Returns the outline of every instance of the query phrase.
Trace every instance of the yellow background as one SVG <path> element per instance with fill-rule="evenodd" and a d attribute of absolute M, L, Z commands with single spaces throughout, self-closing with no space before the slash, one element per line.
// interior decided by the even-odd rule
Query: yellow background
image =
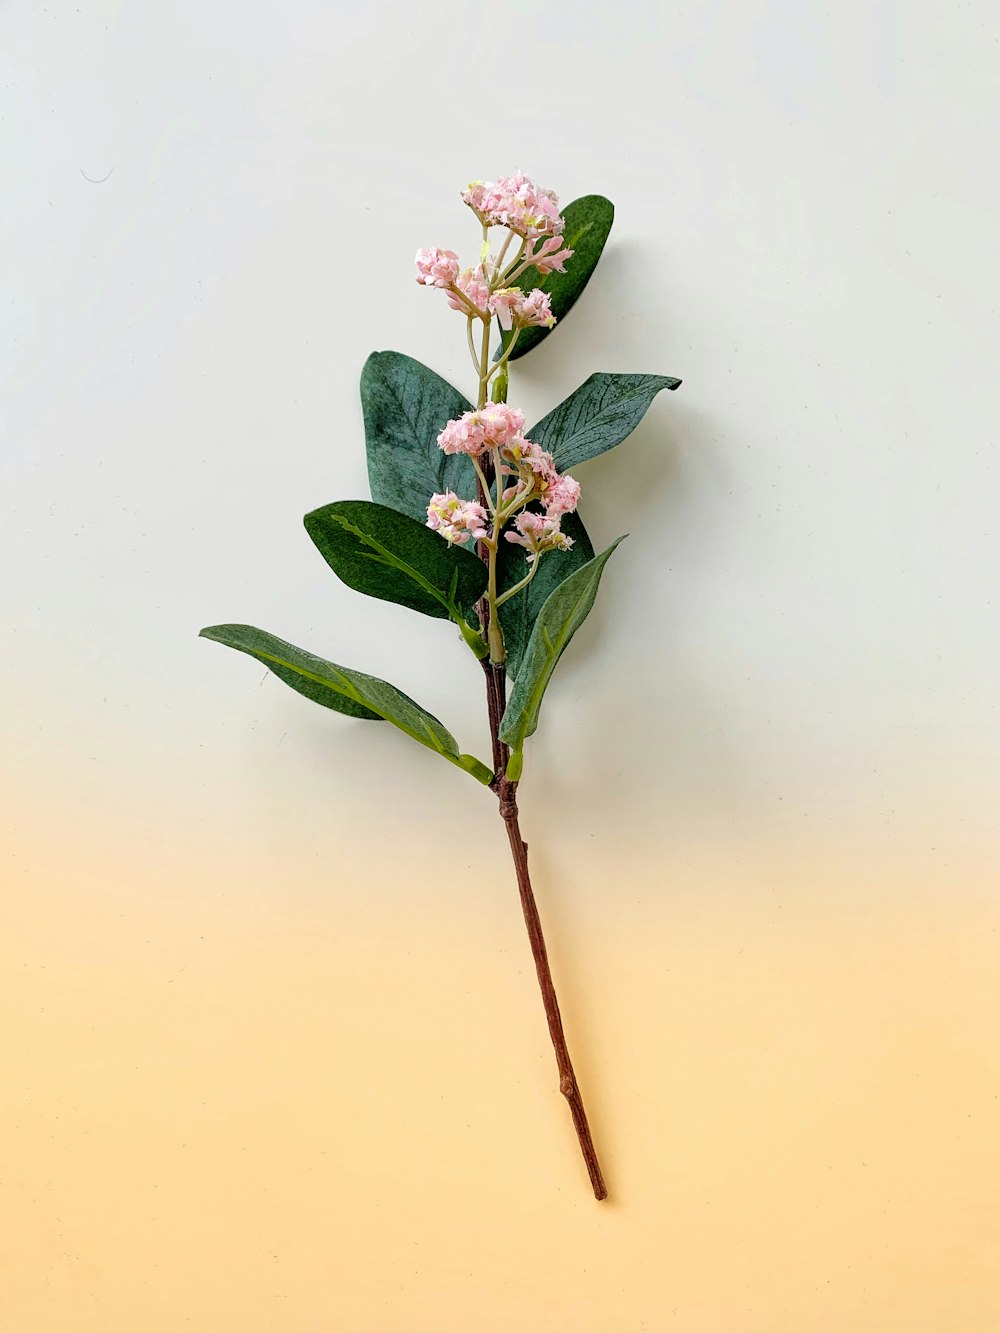
<path fill-rule="evenodd" d="M 43 826 L 25 814 L 10 863 L 16 894 L 3 965 L 9 1070 L 2 1124 L 8 1151 L 4 1235 L 10 1327 L 24 1330 L 475 1329 L 989 1329 L 997 1315 L 998 923 L 986 875 L 925 860 L 897 874 L 871 857 L 803 854 L 790 863 L 759 849 L 732 863 L 706 854 L 679 864 L 654 843 L 611 856 L 612 833 L 571 825 L 534 859 L 570 1039 L 612 1193 L 606 1205 L 592 1200 L 557 1083 L 500 832 L 445 770 L 440 784 L 467 815 L 479 854 L 458 856 L 458 880 L 428 875 L 405 850 L 406 819 L 386 841 L 359 811 L 292 823 L 307 847 L 290 851 L 258 838 L 236 853 L 222 835 L 177 848 L 127 828 L 110 837 L 56 808 Z M 60 815 L 56 846 L 45 830 Z"/>

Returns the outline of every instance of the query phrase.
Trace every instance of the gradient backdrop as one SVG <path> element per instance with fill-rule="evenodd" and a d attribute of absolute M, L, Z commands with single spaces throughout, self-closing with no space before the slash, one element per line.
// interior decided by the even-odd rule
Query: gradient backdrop
<path fill-rule="evenodd" d="M 996 29 L 990 4 L 505 4 L 195 3 L 8 4 L 0 16 L 4 246 L 2 528 L 3 1080 L 0 1324 L 11 1333 L 987 1333 L 1000 1327 L 1000 1050 L 996 560 Z M 536 419 L 596 369 L 682 375 L 622 450 L 579 469 L 595 541 L 631 532 L 552 688 L 523 782 L 524 823 L 569 1033 L 613 1195 L 604 1207 L 591 1199 L 556 1079 L 499 819 L 485 791 L 393 732 L 315 710 L 247 660 L 194 637 L 203 623 L 243 619 L 399 683 L 482 755 L 487 745 L 479 671 L 445 626 L 355 596 L 332 577 L 300 529 L 307 508 L 367 492 L 357 374 L 373 347 L 406 350 L 469 389 L 462 321 L 411 279 L 413 250 L 435 242 L 474 255 L 476 227 L 455 193 L 467 179 L 522 168 L 568 198 L 598 190 L 615 199 L 619 218 L 603 265 L 565 328 L 514 369 L 511 397 Z"/>

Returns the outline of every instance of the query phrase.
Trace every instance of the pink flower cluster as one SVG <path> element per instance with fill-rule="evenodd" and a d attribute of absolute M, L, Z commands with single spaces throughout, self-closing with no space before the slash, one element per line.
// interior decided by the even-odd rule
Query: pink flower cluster
<path fill-rule="evenodd" d="M 462 417 L 449 421 L 438 437 L 438 446 L 447 454 L 464 453 L 475 458 L 494 447 L 507 446 L 509 442 L 519 438 L 525 424 L 524 414 L 504 403 L 490 403 L 478 411 L 466 412 Z"/>
<path fill-rule="evenodd" d="M 428 507 L 427 527 L 439 532 L 450 544 L 466 544 L 470 539 L 477 540 L 488 536 L 486 512 L 481 505 L 472 501 L 462 501 L 454 491 L 433 494 Z"/>
<path fill-rule="evenodd" d="M 551 309 L 551 299 L 548 294 L 537 288 L 526 294 L 518 286 L 491 291 L 483 265 L 466 270 L 447 283 L 436 283 L 432 280 L 428 285 L 446 286 L 448 290 L 448 302 L 452 309 L 468 314 L 470 304 L 480 316 L 495 314 L 501 327 L 508 331 L 515 325 L 553 327 L 556 318 Z M 422 277 L 418 276 L 418 282 L 427 281 Z"/>
<path fill-rule="evenodd" d="M 479 264 L 475 269 L 466 269 L 456 277 L 449 290 L 448 303 L 451 308 L 467 314 L 469 303 L 473 306 L 480 316 L 485 316 L 489 308 L 490 291 L 483 265 Z"/>
<path fill-rule="evenodd" d="M 459 275 L 459 267 L 458 256 L 452 251 L 435 247 L 428 249 L 419 249 L 416 255 L 417 279 L 418 284 L 442 288 L 448 288 L 454 284 Z"/>
<path fill-rule="evenodd" d="M 564 225 L 558 209 L 558 197 L 552 192 L 541 189 L 520 172 L 493 182 L 473 181 L 462 193 L 463 200 L 476 214 L 485 226 L 502 225 L 528 240 L 541 236 L 563 233 Z"/>
<path fill-rule="evenodd" d="M 461 195 L 485 226 L 503 225 L 525 242 L 516 261 L 504 271 L 498 257 L 483 257 L 475 268 L 461 269 L 456 252 L 436 247 L 419 250 L 416 255 L 417 283 L 446 290 L 450 308 L 485 319 L 494 313 L 505 331 L 514 327 L 539 326 L 551 328 L 555 321 L 549 296 L 537 288 L 526 294 L 516 287 L 500 287 L 505 274 L 517 278 L 534 265 L 540 276 L 565 271 L 565 263 L 575 252 L 564 245 L 564 224 L 555 194 L 541 189 L 520 173 L 491 182 L 474 181 Z"/>
<path fill-rule="evenodd" d="M 496 291 L 489 299 L 489 308 L 497 316 L 501 329 L 510 330 L 514 324 L 525 326 L 542 326 L 550 328 L 554 325 L 556 318 L 551 309 L 551 296 L 536 288 L 527 295 L 515 286 Z"/>
<path fill-rule="evenodd" d="M 524 510 L 515 521 L 516 532 L 508 530 L 505 535 L 507 541 L 527 548 L 527 562 L 532 565 L 541 553 L 552 550 L 566 551 L 572 547 L 573 539 L 561 532 L 559 518 Z"/>
<path fill-rule="evenodd" d="M 507 521 L 533 501 L 539 501 L 545 513 L 521 512 L 515 521 L 515 530 L 506 532 L 506 540 L 527 547 L 529 563 L 545 550 L 568 550 L 573 541 L 559 530 L 562 515 L 576 511 L 581 485 L 568 474 L 559 474 L 551 454 L 524 436 L 525 414 L 505 403 L 492 403 L 448 422 L 437 438 L 439 447 L 447 454 L 464 454 L 475 459 L 495 449 L 499 457 L 501 521 Z M 487 520 L 481 505 L 461 502 L 452 492 L 444 496 L 435 495 L 428 510 L 428 524 L 453 541 L 456 528 L 479 539 L 486 531 L 475 530 L 470 523 L 483 530 Z"/>
<path fill-rule="evenodd" d="M 526 250 L 525 261 L 534 265 L 540 274 L 546 275 L 554 271 L 565 272 L 564 264 L 574 253 L 573 249 L 563 248 L 564 238 L 560 233 L 543 239 Z"/>
<path fill-rule="evenodd" d="M 502 462 L 513 465 L 505 470 L 519 478 L 513 492 L 525 501 L 538 498 L 549 517 L 557 522 L 562 515 L 577 510 L 581 486 L 571 475 L 559 473 L 550 454 L 534 442 L 519 436 L 512 439 L 501 451 Z"/>
<path fill-rule="evenodd" d="M 542 503 L 549 517 L 557 520 L 564 514 L 573 512 L 577 509 L 580 493 L 580 484 L 568 474 L 557 474 L 547 486 L 542 496 Z"/>

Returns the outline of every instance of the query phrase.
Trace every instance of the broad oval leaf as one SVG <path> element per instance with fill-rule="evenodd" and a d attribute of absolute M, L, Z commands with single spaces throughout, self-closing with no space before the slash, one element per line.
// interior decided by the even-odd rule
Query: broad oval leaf
<path fill-rule="evenodd" d="M 536 729 L 542 699 L 559 658 L 593 606 L 604 567 L 623 537 L 563 580 L 549 596 L 537 617 L 525 655 L 522 671 L 517 678 L 501 723 L 499 735 L 518 755 L 525 741 Z"/>
<path fill-rule="evenodd" d="M 395 351 L 372 352 L 362 370 L 360 386 L 366 437 L 369 483 L 375 501 L 424 522 L 431 494 L 452 490 L 467 500 L 476 495 L 476 477 L 470 461 L 464 455 L 446 455 L 437 447 L 436 438 L 447 422 L 472 409 L 472 404 L 445 380 L 417 360 Z"/>
<path fill-rule="evenodd" d="M 341 713 L 374 720 L 387 720 L 410 737 L 488 785 L 492 776 L 489 768 L 472 756 L 460 753 L 457 743 L 441 722 L 388 682 L 329 662 L 256 627 L 240 624 L 222 624 L 201 629 L 200 636 L 221 643 L 260 661 L 285 683 L 308 699 Z"/>
<path fill-rule="evenodd" d="M 534 624 L 542 607 L 556 587 L 579 568 L 594 558 L 595 551 L 578 512 L 562 516 L 560 529 L 573 540 L 574 545 L 566 552 L 551 552 L 542 556 L 538 572 L 527 587 L 502 604 L 499 614 L 506 649 L 508 674 L 515 680 L 519 675 Z M 524 578 L 528 569 L 524 548 L 502 540 L 498 552 L 498 592 L 502 594 Z"/>
<path fill-rule="evenodd" d="M 384 505 L 366 501 L 340 501 L 307 513 L 303 521 L 310 537 L 331 568 L 348 586 L 369 596 L 397 603 L 432 617 L 456 619 L 471 610 L 487 588 L 487 566 L 467 549 L 449 545 L 441 536 L 418 521 Z"/>
<path fill-rule="evenodd" d="M 527 292 L 537 287 L 548 293 L 558 326 L 575 304 L 596 268 L 614 220 L 614 207 L 611 201 L 600 195 L 588 195 L 573 201 L 563 211 L 565 242 L 575 252 L 567 262 L 565 272 L 540 275 L 534 267 L 527 269 L 514 284 Z M 516 360 L 534 348 L 551 331 L 543 327 L 531 327 L 521 331 L 509 360 Z M 511 335 L 505 332 L 502 336 L 501 351 L 506 350 Z"/>
<path fill-rule="evenodd" d="M 551 453 L 559 470 L 565 471 L 622 443 L 638 426 L 657 393 L 664 389 L 676 390 L 682 381 L 673 377 L 648 374 L 598 373 L 594 374 L 528 432 L 528 437 Z"/>

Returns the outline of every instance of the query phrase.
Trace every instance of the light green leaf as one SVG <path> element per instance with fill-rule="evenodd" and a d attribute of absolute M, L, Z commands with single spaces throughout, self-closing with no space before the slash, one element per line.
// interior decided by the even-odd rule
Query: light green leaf
<path fill-rule="evenodd" d="M 558 470 L 566 471 L 583 462 L 615 447 L 626 439 L 638 425 L 657 393 L 664 389 L 675 390 L 682 382 L 674 377 L 646 374 L 595 373 L 527 433 L 527 437 L 552 453 Z"/>
<path fill-rule="evenodd" d="M 458 622 L 473 609 L 486 588 L 488 574 L 486 564 L 463 547 L 449 545 L 441 536 L 418 521 L 386 506 L 366 501 L 340 501 L 306 514 L 304 521 L 307 532 L 328 564 L 347 585 L 369 596 L 397 603 L 436 618 L 450 618 Z"/>
<path fill-rule="evenodd" d="M 573 513 L 562 516 L 560 528 L 575 544 L 566 552 L 555 551 L 543 554 L 537 573 L 528 586 L 505 602 L 498 610 L 506 648 L 508 674 L 513 680 L 518 677 L 532 631 L 539 612 L 555 588 L 570 575 L 594 557 L 594 549 L 579 513 Z M 501 540 L 498 551 L 497 568 L 498 592 L 502 594 L 524 578 L 529 569 L 524 548 Z"/>
<path fill-rule="evenodd" d="M 574 250 L 574 254 L 566 263 L 564 273 L 553 273 L 543 276 L 532 266 L 513 284 L 526 292 L 538 287 L 550 295 L 552 308 L 557 320 L 556 329 L 577 301 L 598 263 L 614 219 L 614 205 L 601 195 L 588 195 L 571 202 L 562 212 L 565 224 L 564 234 L 566 246 Z M 521 331 L 510 357 L 512 361 L 522 357 L 551 332 L 543 327 L 530 327 Z M 501 352 L 508 346 L 511 335 L 502 333 Z"/>
<path fill-rule="evenodd" d="M 606 550 L 563 580 L 549 596 L 537 617 L 525 655 L 522 669 L 517 678 L 500 727 L 500 736 L 518 756 L 525 741 L 536 729 L 542 699 L 559 658 L 593 606 L 604 566 L 623 538 L 619 538 Z"/>
<path fill-rule="evenodd" d="M 223 624 L 202 629 L 201 636 L 228 646 L 260 661 L 285 683 L 308 699 L 339 712 L 373 720 L 387 720 L 410 737 L 488 785 L 492 776 L 490 770 L 474 756 L 461 753 L 454 739 L 440 721 L 388 682 L 329 662 L 253 626 L 237 624 Z"/>
<path fill-rule="evenodd" d="M 369 478 L 373 500 L 422 522 L 426 519 L 427 505 L 432 494 L 453 490 L 465 500 L 476 496 L 476 477 L 469 459 L 463 455 L 445 455 L 437 445 L 437 435 L 449 421 L 472 409 L 472 405 L 446 381 L 417 360 L 393 351 L 372 352 L 361 374 L 361 395 L 365 427 Z"/>

